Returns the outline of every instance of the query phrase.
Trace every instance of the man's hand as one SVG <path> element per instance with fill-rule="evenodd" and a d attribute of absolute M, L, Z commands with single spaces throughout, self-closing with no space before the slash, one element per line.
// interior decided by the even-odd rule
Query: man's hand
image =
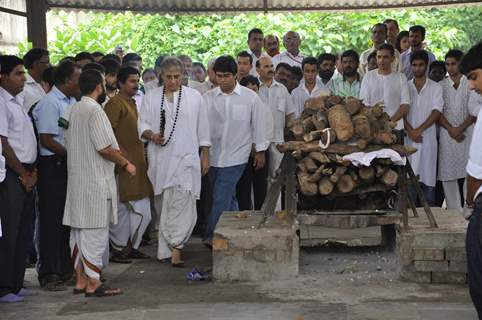
<path fill-rule="evenodd" d="M 27 192 L 31 192 L 36 184 L 37 182 L 37 177 L 36 170 L 32 172 L 27 172 L 19 178 L 22 184 Z"/>
<path fill-rule="evenodd" d="M 458 135 L 455 139 L 458 143 L 460 143 L 464 141 L 465 137 L 465 135 L 463 134 Z"/>
<path fill-rule="evenodd" d="M 460 127 L 451 127 L 449 131 L 448 132 L 451 137 L 459 142 L 461 142 L 457 140 L 458 137 L 462 135 L 464 130 Z"/>
<path fill-rule="evenodd" d="M 412 131 L 413 139 L 411 139 L 415 142 L 420 143 L 423 141 L 423 135 L 422 137 L 423 131 L 421 128 L 417 128 Z"/>
<path fill-rule="evenodd" d="M 152 134 L 150 138 L 150 139 L 154 144 L 159 145 L 166 143 L 164 137 L 160 134 Z"/>
<path fill-rule="evenodd" d="M 253 167 L 255 167 L 255 170 L 259 170 L 263 168 L 265 165 L 265 160 L 266 162 L 265 156 L 265 152 L 263 151 L 259 152 L 256 152 L 254 156 Z"/>
<path fill-rule="evenodd" d="M 126 172 L 132 177 L 136 175 L 136 167 L 131 163 L 129 161 L 125 167 Z"/>

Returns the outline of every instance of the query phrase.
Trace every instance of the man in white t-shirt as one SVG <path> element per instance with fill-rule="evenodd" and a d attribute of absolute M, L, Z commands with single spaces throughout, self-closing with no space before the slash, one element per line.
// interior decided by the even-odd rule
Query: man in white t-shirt
<path fill-rule="evenodd" d="M 407 114 L 409 107 L 410 99 L 406 77 L 402 73 L 392 70 L 392 65 L 394 58 L 394 48 L 389 44 L 383 44 L 377 48 L 377 59 L 378 69 L 371 70 L 365 76 L 362 81 L 360 91 L 360 99 L 368 106 L 373 106 L 381 102 L 384 106 L 384 110 L 389 114 L 393 122 L 397 122 L 397 129 L 403 129 L 403 117 Z"/>
<path fill-rule="evenodd" d="M 467 263 L 469 291 L 480 320 L 482 315 L 482 245 L 480 240 L 481 226 L 482 202 L 482 138 L 482 118 L 479 116 L 475 125 L 473 134 L 474 138 L 472 141 L 469 153 L 469 158 L 467 166 L 467 188 L 466 203 L 463 210 L 468 213 L 472 212 L 467 230 L 466 243 Z M 460 68 L 462 72 L 469 79 L 469 89 L 476 91 L 478 94 L 482 94 L 482 42 L 480 42 L 469 50 L 461 61 Z"/>

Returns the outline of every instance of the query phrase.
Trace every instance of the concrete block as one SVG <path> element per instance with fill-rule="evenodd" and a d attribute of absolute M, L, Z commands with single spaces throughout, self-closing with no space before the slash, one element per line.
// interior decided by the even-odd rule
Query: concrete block
<path fill-rule="evenodd" d="M 467 273 L 467 262 L 465 261 L 461 261 L 451 260 L 453 261 L 449 261 L 449 271 L 454 272 Z"/>
<path fill-rule="evenodd" d="M 431 272 L 422 272 L 416 271 L 413 265 L 409 266 L 405 266 L 401 268 L 400 273 L 400 278 L 405 281 L 411 282 L 422 283 L 430 283 L 431 281 Z"/>
<path fill-rule="evenodd" d="M 445 250 L 445 252 L 446 260 L 453 261 L 466 261 L 467 259 L 465 247 L 447 247 Z"/>
<path fill-rule="evenodd" d="M 439 261 L 443 261 L 445 258 L 445 254 L 444 249 L 436 248 L 414 248 L 412 249 L 413 253 L 413 259 L 416 260 L 420 260 Z"/>
<path fill-rule="evenodd" d="M 426 272 L 441 271 L 449 271 L 448 266 L 448 261 L 414 261 L 414 266 L 416 271 Z"/>
<path fill-rule="evenodd" d="M 467 276 L 466 273 L 454 272 L 432 272 L 432 283 L 445 284 L 465 284 L 467 280 Z"/>
<path fill-rule="evenodd" d="M 213 278 L 222 281 L 248 281 L 271 280 L 290 278 L 299 274 L 299 252 L 298 223 L 282 215 L 273 216 L 264 226 L 259 227 L 262 217 L 262 212 L 246 212 L 245 218 L 238 218 L 241 216 L 233 212 L 225 212 L 221 217 L 214 233 L 213 246 Z"/>

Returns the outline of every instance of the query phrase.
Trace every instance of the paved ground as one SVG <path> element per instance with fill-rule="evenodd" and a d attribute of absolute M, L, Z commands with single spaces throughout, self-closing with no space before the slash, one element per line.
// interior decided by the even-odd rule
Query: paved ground
<path fill-rule="evenodd" d="M 26 282 L 36 295 L 27 298 L 24 303 L 13 305 L 0 305 L 0 320 L 19 319 L 70 319 L 74 320 L 87 319 L 140 319 L 182 320 L 193 319 L 200 320 L 243 319 L 309 320 L 313 319 L 342 320 L 402 320 L 456 320 L 477 319 L 466 286 L 440 285 L 422 285 L 400 282 L 397 278 L 397 262 L 394 253 L 377 249 L 347 249 L 339 248 L 302 250 L 300 266 L 301 274 L 296 279 L 258 283 L 227 283 L 211 282 L 189 283 L 185 280 L 185 274 L 194 266 L 210 269 L 210 252 L 203 248 L 196 237 L 185 251 L 187 268 L 183 269 L 174 269 L 153 259 L 148 261 L 140 261 L 130 265 L 111 264 L 105 274 L 109 285 L 122 287 L 125 295 L 100 299 L 75 296 L 69 292 L 46 292 L 39 289 L 33 269 L 29 269 Z M 155 247 L 142 247 L 145 251 L 154 256 Z"/>

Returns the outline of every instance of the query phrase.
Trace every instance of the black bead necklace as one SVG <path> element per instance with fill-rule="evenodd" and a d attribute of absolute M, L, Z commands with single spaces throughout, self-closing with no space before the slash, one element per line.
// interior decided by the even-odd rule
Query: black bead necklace
<path fill-rule="evenodd" d="M 178 118 L 181 100 L 182 90 L 182 85 L 179 90 L 179 94 L 177 104 L 175 116 L 172 128 L 168 138 L 164 143 L 159 146 L 163 147 L 165 146 L 170 142 L 175 130 Z M 165 93 L 166 89 L 164 85 L 163 89 L 161 106 L 160 127 L 160 132 L 163 137 L 166 123 L 166 118 L 164 105 Z"/>

